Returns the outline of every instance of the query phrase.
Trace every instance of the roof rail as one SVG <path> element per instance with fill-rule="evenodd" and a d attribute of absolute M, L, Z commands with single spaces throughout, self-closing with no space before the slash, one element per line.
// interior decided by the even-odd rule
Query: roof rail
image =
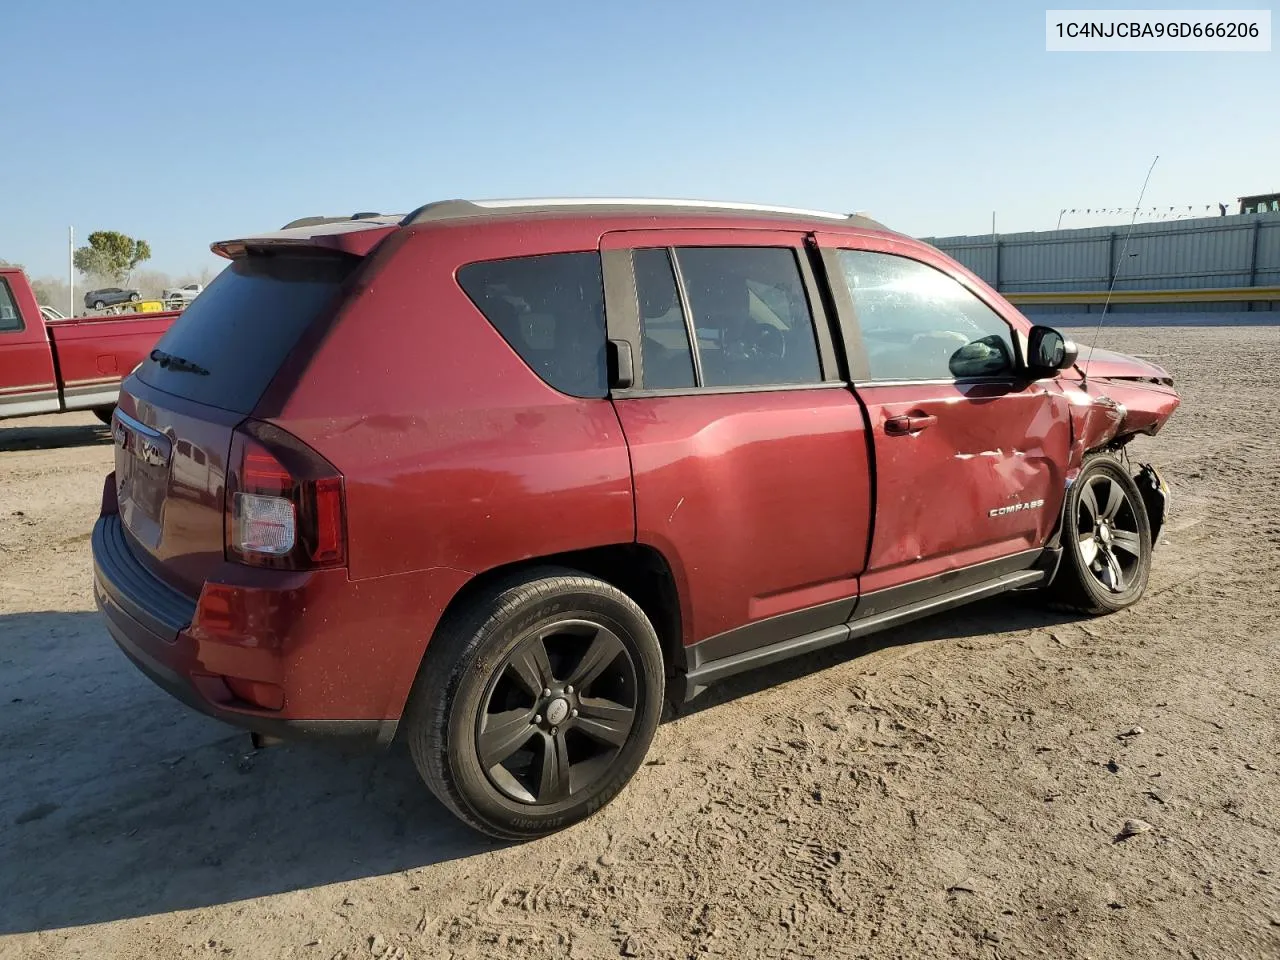
<path fill-rule="evenodd" d="M 843 223 L 851 222 L 880 229 L 887 229 L 863 214 L 845 214 L 799 208 L 727 201 L 687 199 L 558 197 L 553 198 L 499 199 L 473 201 L 456 199 L 433 202 L 420 207 L 406 216 L 400 223 L 405 226 L 438 221 L 499 214 L 505 211 L 536 211 L 551 208 L 660 208 L 757 213 L 826 220 Z"/>
<path fill-rule="evenodd" d="M 616 198 L 584 198 L 560 197 L 552 198 L 479 200 L 473 203 L 481 208 L 492 209 L 530 207 L 595 206 L 682 207 L 704 209 L 717 209 L 741 211 L 779 213 L 838 220 L 847 219 L 844 214 L 800 208 L 729 201 L 694 199 L 620 197 Z"/>

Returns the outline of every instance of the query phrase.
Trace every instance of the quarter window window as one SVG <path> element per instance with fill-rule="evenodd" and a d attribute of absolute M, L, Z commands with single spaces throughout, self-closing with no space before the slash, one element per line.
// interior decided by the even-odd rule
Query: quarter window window
<path fill-rule="evenodd" d="M 904 257 L 867 251 L 840 250 L 839 259 L 855 307 L 872 380 L 926 380 L 1006 377 L 1015 369 L 1015 355 L 1009 325 L 961 284 L 933 267 Z"/>
<path fill-rule="evenodd" d="M 607 384 L 606 345 L 602 273 L 598 253 L 572 253 L 544 255 L 474 263 L 460 268 L 457 279 L 467 295 L 516 352 L 546 383 L 566 394 L 581 397 L 605 397 Z"/>

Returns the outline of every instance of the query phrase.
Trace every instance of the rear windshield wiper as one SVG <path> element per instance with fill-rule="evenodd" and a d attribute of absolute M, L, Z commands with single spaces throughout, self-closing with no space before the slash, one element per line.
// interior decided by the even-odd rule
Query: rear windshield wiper
<path fill-rule="evenodd" d="M 155 362 L 163 368 L 181 372 L 189 372 L 206 376 L 210 374 L 208 370 L 188 360 L 154 348 L 149 355 L 151 360 Z"/>

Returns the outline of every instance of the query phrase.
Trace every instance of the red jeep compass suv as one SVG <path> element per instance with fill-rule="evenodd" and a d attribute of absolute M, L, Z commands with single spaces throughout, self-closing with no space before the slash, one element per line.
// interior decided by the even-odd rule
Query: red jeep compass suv
<path fill-rule="evenodd" d="M 117 457 L 93 536 L 96 600 L 118 645 L 155 681 L 191 706 L 262 734 L 389 739 L 400 730 L 427 785 L 464 821 L 497 837 L 533 837 L 585 817 L 615 796 L 642 763 L 666 696 L 680 701 L 720 678 L 1009 589 L 1044 587 L 1052 601 L 1093 615 L 1123 608 L 1142 596 L 1165 503 L 1164 485 L 1149 466 L 1132 475 L 1119 451 L 1136 433 L 1155 434 L 1180 402 L 1165 370 L 1100 350 L 1082 372 L 1070 341 L 1028 321 L 983 282 L 936 250 L 861 217 L 687 200 L 433 202 L 404 217 L 311 218 L 213 247 L 232 261 L 125 382 L 112 425 Z"/>

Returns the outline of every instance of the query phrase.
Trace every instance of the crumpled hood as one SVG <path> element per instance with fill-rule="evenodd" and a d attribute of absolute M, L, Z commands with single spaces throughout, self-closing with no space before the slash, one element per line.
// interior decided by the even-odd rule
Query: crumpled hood
<path fill-rule="evenodd" d="M 1169 386 L 1173 383 L 1171 375 L 1163 368 L 1145 360 L 1098 348 L 1092 349 L 1092 355 L 1088 348 L 1081 348 L 1076 364 L 1077 368 L 1086 372 L 1089 378 L 1127 379 L 1155 382 Z"/>

